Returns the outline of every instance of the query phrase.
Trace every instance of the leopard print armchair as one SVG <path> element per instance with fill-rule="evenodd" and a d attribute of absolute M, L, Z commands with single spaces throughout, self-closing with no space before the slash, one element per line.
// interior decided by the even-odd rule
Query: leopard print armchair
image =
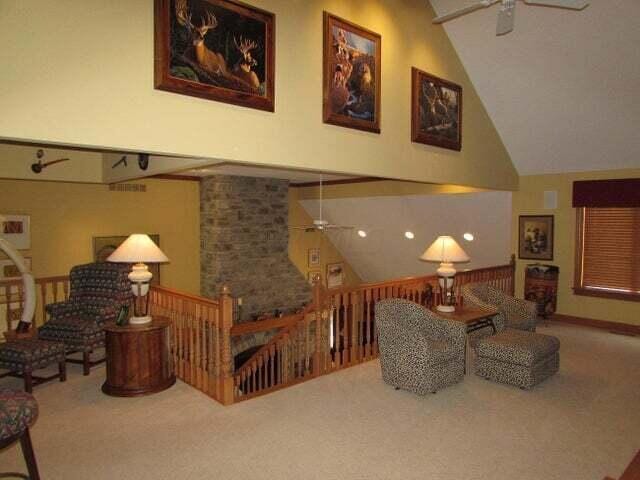
<path fill-rule="evenodd" d="M 492 286 L 486 283 L 471 283 L 463 286 L 461 292 L 464 299 L 464 305 L 486 308 L 495 308 L 499 310 L 500 314 L 494 318 L 494 323 L 498 332 L 502 331 L 506 328 L 535 332 L 537 321 L 537 308 L 535 303 L 526 300 L 515 298 Z"/>
<path fill-rule="evenodd" d="M 386 299 L 376 303 L 376 324 L 383 381 L 390 385 L 423 395 L 429 392 L 434 393 L 438 390 L 454 384 L 462 380 L 464 376 L 465 346 L 465 328 L 463 324 L 438 317 L 428 309 L 410 301 L 401 299 Z"/>

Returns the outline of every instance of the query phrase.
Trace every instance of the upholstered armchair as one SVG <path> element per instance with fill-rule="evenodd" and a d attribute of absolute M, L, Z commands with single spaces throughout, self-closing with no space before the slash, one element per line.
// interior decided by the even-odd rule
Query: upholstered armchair
<path fill-rule="evenodd" d="M 105 343 L 104 324 L 115 319 L 122 305 L 129 304 L 132 300 L 132 290 L 128 279 L 129 265 L 104 262 L 81 265 L 73 267 L 70 273 L 70 295 L 68 301 L 45 305 L 50 319 L 39 330 L 39 338 L 64 343 L 67 354 L 81 351 L 83 355 L 82 363 L 84 375 L 89 375 L 90 367 L 104 360 L 91 361 L 91 354 L 96 348 L 103 347 Z M 73 359 L 67 359 L 72 363 L 80 363 Z"/>
<path fill-rule="evenodd" d="M 521 330 L 535 332 L 537 320 L 537 311 L 535 303 L 526 300 L 515 298 L 492 286 L 486 283 L 471 283 L 463 286 L 461 290 L 465 306 L 472 306 L 497 309 L 500 313 L 498 316 L 494 317 L 494 324 L 498 332 L 508 328 Z"/>
<path fill-rule="evenodd" d="M 378 341 L 383 381 L 399 389 L 405 389 L 423 395 L 429 392 L 434 393 L 438 390 L 454 384 L 462 380 L 464 375 L 465 349 L 465 324 L 440 318 L 429 310 L 415 303 L 401 299 L 385 299 L 376 304 L 375 322 L 378 333 Z"/>

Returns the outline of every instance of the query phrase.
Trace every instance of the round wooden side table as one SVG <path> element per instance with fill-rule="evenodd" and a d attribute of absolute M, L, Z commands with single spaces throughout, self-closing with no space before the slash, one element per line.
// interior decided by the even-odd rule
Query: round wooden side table
<path fill-rule="evenodd" d="M 164 317 L 154 317 L 151 323 L 143 325 L 135 325 L 119 326 L 112 324 L 105 326 L 106 338 L 106 350 L 107 378 L 101 389 L 105 394 L 125 397 L 147 395 L 167 389 L 175 383 L 175 377 L 170 349 L 170 321 Z"/>

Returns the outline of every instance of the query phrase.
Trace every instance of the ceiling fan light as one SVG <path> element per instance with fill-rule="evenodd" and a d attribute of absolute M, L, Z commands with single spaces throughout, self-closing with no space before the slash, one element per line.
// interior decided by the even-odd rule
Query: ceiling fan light
<path fill-rule="evenodd" d="M 358 230 L 357 235 L 362 238 L 366 238 L 367 236 L 367 232 L 363 230 Z"/>

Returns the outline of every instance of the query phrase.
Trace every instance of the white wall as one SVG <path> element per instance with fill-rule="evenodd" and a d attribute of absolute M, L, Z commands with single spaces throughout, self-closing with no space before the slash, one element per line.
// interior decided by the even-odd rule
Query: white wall
<path fill-rule="evenodd" d="M 463 194 L 328 199 L 323 202 L 323 217 L 332 223 L 355 226 L 353 230 L 329 232 L 332 242 L 365 283 L 409 276 L 422 275 L 434 273 L 438 265 L 422 262 L 418 258 L 437 236 L 445 234 L 452 235 L 461 245 L 471 258 L 471 263 L 456 266 L 460 271 L 467 268 L 477 268 L 508 263 L 511 255 L 511 192 L 482 192 Z M 318 218 L 318 200 L 300 200 L 303 206 L 313 218 Z M 476 239 L 472 242 L 463 241 L 462 235 L 466 232 L 472 232 Z M 407 240 L 403 233 L 408 230 L 414 231 L 414 240 Z M 358 228 L 367 231 L 368 236 L 362 240 L 357 234 Z"/>

